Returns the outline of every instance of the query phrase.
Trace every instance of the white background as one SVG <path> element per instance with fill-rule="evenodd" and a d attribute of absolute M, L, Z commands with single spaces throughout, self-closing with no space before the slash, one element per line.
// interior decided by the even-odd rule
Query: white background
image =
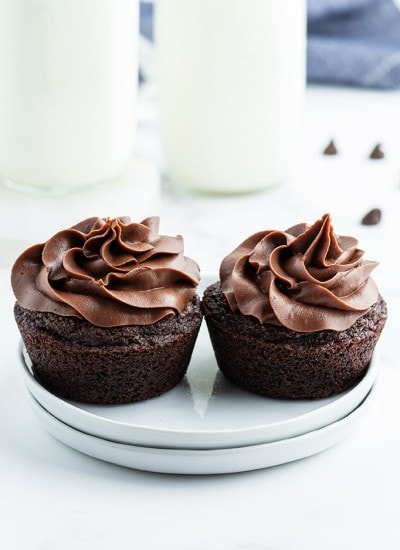
<path fill-rule="evenodd" d="M 0 331 L 3 353 L 0 372 L 0 547 L 8 550 L 21 549 L 47 550 L 124 548 L 191 550 L 274 550 L 353 549 L 398 548 L 400 544 L 399 390 L 400 386 L 398 339 L 400 315 L 399 257 L 400 177 L 400 93 L 380 93 L 314 86 L 307 93 L 306 135 L 298 175 L 281 187 L 250 197 L 215 199 L 164 192 L 162 204 L 162 233 L 184 233 L 188 254 L 196 258 L 205 272 L 215 273 L 221 257 L 254 229 L 282 228 L 300 221 L 312 222 L 326 211 L 331 211 L 337 233 L 357 235 L 369 258 L 381 261 L 375 277 L 389 305 L 390 317 L 381 340 L 382 362 L 377 397 L 357 432 L 332 449 L 308 459 L 269 469 L 233 475 L 197 477 L 171 476 L 139 472 L 107 464 L 77 453 L 54 440 L 40 428 L 26 401 L 17 366 L 18 334 L 13 321 L 8 269 L 1 269 Z M 142 119 L 140 135 L 142 150 L 149 156 L 157 156 L 157 145 L 150 115 L 145 125 Z M 380 206 L 384 212 L 381 225 L 370 227 L 360 225 L 361 216 L 372 206 Z M 340 154 L 331 158 L 322 156 L 321 151 L 331 137 L 335 137 Z M 375 162 L 366 158 L 376 142 L 381 142 L 387 158 Z M 152 113 L 144 96 L 143 112 Z"/>
<path fill-rule="evenodd" d="M 399 430 L 400 402 L 398 397 L 400 384 L 398 340 L 400 332 L 399 234 L 400 212 L 400 93 L 382 93 L 313 86 L 307 94 L 306 136 L 301 166 L 295 178 L 283 186 L 255 197 L 236 199 L 206 199 L 165 193 L 162 204 L 163 232 L 184 233 L 188 251 L 208 273 L 216 272 L 220 259 L 243 238 L 254 230 L 270 227 L 283 228 L 299 221 L 311 222 L 326 211 L 331 211 L 337 232 L 358 236 L 370 259 L 381 260 L 375 277 L 389 306 L 389 319 L 381 340 L 382 363 L 376 400 L 357 432 L 337 446 L 319 455 L 297 462 L 261 471 L 223 476 L 195 477 L 170 476 L 138 472 L 103 463 L 73 451 L 54 440 L 40 428 L 26 402 L 22 384 L 17 372 L 18 334 L 13 321 L 8 268 L 2 268 L 0 275 L 0 330 L 3 355 L 0 368 L 0 546 L 6 550 L 82 550 L 118 548 L 193 550 L 313 550 L 392 549 L 400 547 L 400 434 Z M 142 102 L 141 150 L 149 157 L 157 159 L 158 149 L 148 96 Z M 372 206 L 382 206 L 383 218 L 381 225 L 367 228 L 359 224 L 360 217 Z M 385 160 L 374 163 L 366 157 L 376 142 L 381 142 L 387 155 Z M 334 136 L 341 154 L 333 158 L 321 157 L 321 149 Z"/>

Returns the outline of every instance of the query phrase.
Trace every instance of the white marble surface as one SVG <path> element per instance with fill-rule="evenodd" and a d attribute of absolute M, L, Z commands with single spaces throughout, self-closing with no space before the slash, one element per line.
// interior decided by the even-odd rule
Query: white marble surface
<path fill-rule="evenodd" d="M 369 258 L 380 260 L 376 278 L 389 305 L 389 319 L 381 340 L 382 362 L 377 397 L 357 432 L 335 447 L 319 455 L 286 465 L 248 473 L 221 476 L 189 477 L 149 474 L 110 465 L 77 453 L 54 440 L 41 429 L 26 402 L 17 367 L 18 334 L 12 318 L 12 298 L 7 267 L 0 270 L 0 330 L 3 354 L 0 370 L 0 547 L 9 550 L 83 550 L 118 548 L 193 550 L 318 550 L 400 548 L 400 466 L 399 398 L 400 380 L 398 339 L 400 316 L 399 248 L 400 200 L 400 93 L 366 92 L 325 87 L 308 89 L 306 129 L 301 162 L 295 179 L 280 187 L 259 195 L 231 198 L 195 197 L 165 190 L 161 205 L 162 233 L 182 233 L 185 237 L 187 253 L 197 259 L 205 273 L 216 273 L 221 257 L 253 230 L 285 227 L 299 221 L 312 222 L 326 211 L 331 211 L 337 233 L 357 235 Z M 143 96 L 140 132 L 142 154 L 157 161 L 159 157 L 155 123 L 156 115 Z M 370 227 L 360 226 L 360 219 L 366 211 L 375 206 L 383 208 L 381 225 Z M 331 158 L 321 156 L 321 150 L 332 136 L 336 141 L 341 154 Z M 377 142 L 381 142 L 387 156 L 383 161 L 371 161 L 366 157 Z"/>

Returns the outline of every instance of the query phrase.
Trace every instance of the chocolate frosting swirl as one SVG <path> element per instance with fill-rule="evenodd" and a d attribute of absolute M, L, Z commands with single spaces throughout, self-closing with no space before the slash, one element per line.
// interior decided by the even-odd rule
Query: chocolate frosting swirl
<path fill-rule="evenodd" d="M 97 326 L 110 327 L 129 325 L 150 325 L 166 317 L 171 317 L 182 312 L 195 294 L 200 278 L 198 264 L 183 255 L 183 240 L 181 236 L 172 237 L 159 235 L 159 217 L 150 217 L 139 223 L 131 222 L 129 217 L 106 219 L 93 217 L 56 234 L 45 243 L 32 246 L 21 254 L 13 266 L 11 278 L 13 289 L 18 302 L 26 309 L 42 312 L 50 312 L 63 316 L 73 316 L 82 318 Z"/>
<path fill-rule="evenodd" d="M 364 315 L 378 299 L 378 289 L 369 275 L 378 263 L 363 259 L 364 252 L 357 248 L 358 241 L 352 237 L 336 236 L 333 230 L 330 216 L 326 214 L 312 226 L 301 224 L 284 231 L 264 231 L 251 236 L 223 260 L 220 270 L 221 287 L 231 309 L 256 318 L 261 322 L 281 325 L 298 332 L 314 332 L 328 329 L 341 332 L 353 325 L 357 319 Z"/>

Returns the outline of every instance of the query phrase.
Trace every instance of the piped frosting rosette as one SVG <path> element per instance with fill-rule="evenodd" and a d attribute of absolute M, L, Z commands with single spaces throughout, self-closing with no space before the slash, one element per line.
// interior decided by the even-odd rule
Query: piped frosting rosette
<path fill-rule="evenodd" d="M 358 242 L 355 238 L 335 235 L 330 216 L 326 214 L 311 226 L 301 224 L 284 231 L 263 231 L 251 236 L 223 260 L 220 270 L 221 287 L 231 309 L 256 318 L 262 323 L 282 325 L 296 332 L 314 332 L 322 330 L 344 331 L 352 325 L 378 300 L 378 289 L 369 275 L 378 263 L 363 259 L 364 252 L 357 248 Z"/>
<path fill-rule="evenodd" d="M 34 311 L 49 312 L 64 316 L 74 316 L 82 318 L 97 326 L 110 327 L 129 325 L 148 325 L 183 312 L 188 303 L 195 295 L 200 278 L 198 264 L 183 255 L 183 240 L 181 236 L 172 237 L 159 235 L 159 218 L 149 217 L 140 223 L 134 223 L 127 217 L 104 219 L 95 217 L 86 220 L 56 234 L 44 244 L 35 245 L 23 252 L 14 264 L 12 272 L 12 283 L 15 295 L 21 306 Z"/>

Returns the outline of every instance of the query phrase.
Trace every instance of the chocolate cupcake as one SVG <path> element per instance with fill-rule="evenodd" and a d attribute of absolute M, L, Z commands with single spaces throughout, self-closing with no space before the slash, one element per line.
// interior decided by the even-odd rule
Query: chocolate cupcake
<path fill-rule="evenodd" d="M 155 397 L 174 387 L 185 375 L 202 319 L 199 296 L 195 292 L 200 279 L 198 264 L 183 255 L 183 240 L 181 236 L 174 237 L 158 235 L 159 220 L 155 216 L 135 224 L 127 217 L 113 219 L 90 218 L 56 234 L 45 243 L 36 245 L 26 250 L 16 261 L 12 270 L 12 285 L 17 301 L 14 308 L 15 318 L 24 343 L 33 365 L 34 374 L 48 390 L 62 397 L 87 403 L 106 404 L 128 403 Z"/>
<path fill-rule="evenodd" d="M 223 260 L 220 270 L 220 281 L 207 288 L 203 300 L 203 309 L 219 368 L 229 380 L 246 390 L 274 398 L 300 399 L 324 398 L 339 393 L 355 385 L 364 375 L 387 317 L 386 305 L 370 275 L 378 263 L 365 260 L 355 238 L 335 235 L 328 214 L 311 226 L 301 224 L 284 231 L 264 231 L 251 236 Z"/>

